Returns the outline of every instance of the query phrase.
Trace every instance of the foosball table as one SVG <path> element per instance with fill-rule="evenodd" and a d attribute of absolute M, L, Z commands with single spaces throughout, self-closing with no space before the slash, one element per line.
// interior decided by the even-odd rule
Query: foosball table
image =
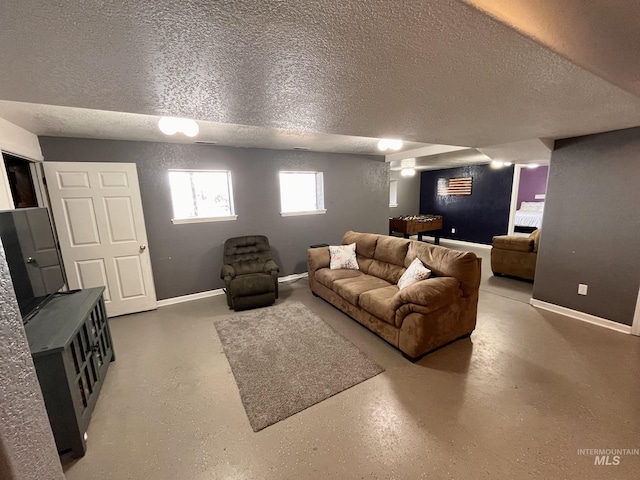
<path fill-rule="evenodd" d="M 395 233 L 399 233 L 403 234 L 404 238 L 409 238 L 410 235 L 417 235 L 419 241 L 422 241 L 422 236 L 424 233 L 431 232 L 435 239 L 435 244 L 439 245 L 440 239 L 440 235 L 443 225 L 442 215 L 413 215 L 411 216 L 402 216 L 389 219 L 389 236 Z"/>

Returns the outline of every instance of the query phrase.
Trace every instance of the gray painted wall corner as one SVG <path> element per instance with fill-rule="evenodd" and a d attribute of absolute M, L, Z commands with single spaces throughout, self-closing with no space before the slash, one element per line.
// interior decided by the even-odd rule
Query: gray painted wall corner
<path fill-rule="evenodd" d="M 2 400 L 0 404 L 0 479 L 5 480 L 64 480 L 64 477 L 29 348 L 14 292 L 3 248 L 0 242 L 0 396 Z"/>
<path fill-rule="evenodd" d="M 533 294 L 536 299 L 627 325 L 632 324 L 640 282 L 640 216 L 637 209 L 640 204 L 640 170 L 638 166 L 640 158 L 640 128 L 628 129 L 556 141 L 550 167 L 543 224 Z M 589 285 L 587 296 L 578 295 L 577 290 L 579 282 Z"/>

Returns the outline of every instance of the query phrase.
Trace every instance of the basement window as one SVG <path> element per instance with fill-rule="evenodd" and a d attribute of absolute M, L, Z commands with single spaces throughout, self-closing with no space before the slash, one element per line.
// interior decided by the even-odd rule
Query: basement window
<path fill-rule="evenodd" d="M 290 216 L 320 214 L 326 213 L 326 209 L 324 209 L 324 195 L 323 172 L 305 172 L 279 171 L 281 206 L 281 216 Z"/>
<path fill-rule="evenodd" d="M 234 211 L 231 171 L 203 170 L 169 170 L 169 178 L 173 208 L 173 216 L 172 223 L 177 224 L 236 220 L 237 216 Z"/>
<path fill-rule="evenodd" d="M 398 181 L 396 180 L 391 180 L 390 183 L 390 192 L 389 207 L 398 207 L 397 198 L 397 191 Z"/>

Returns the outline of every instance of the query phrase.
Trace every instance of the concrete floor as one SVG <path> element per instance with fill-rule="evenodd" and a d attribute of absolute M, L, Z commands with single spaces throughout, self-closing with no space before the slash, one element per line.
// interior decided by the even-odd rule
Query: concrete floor
<path fill-rule="evenodd" d="M 640 448 L 640 339 L 535 309 L 522 300 L 525 282 L 501 278 L 498 286 L 490 284 L 489 265 L 485 259 L 477 328 L 471 337 L 434 352 L 415 364 L 406 361 L 398 351 L 321 299 L 312 296 L 305 279 L 282 287 L 279 302 L 301 301 L 385 368 L 385 372 L 255 434 L 248 423 L 232 374 L 213 325 L 214 319 L 229 315 L 223 295 L 166 307 L 154 311 L 112 319 L 111 326 L 118 361 L 112 364 L 88 430 L 88 454 L 77 462 L 64 457 L 67 480 L 108 479 L 289 479 L 346 478 L 387 479 L 448 478 L 637 479 L 640 471 L 640 455 L 621 456 L 619 465 L 594 465 L 595 456 L 578 454 L 578 449 Z"/>

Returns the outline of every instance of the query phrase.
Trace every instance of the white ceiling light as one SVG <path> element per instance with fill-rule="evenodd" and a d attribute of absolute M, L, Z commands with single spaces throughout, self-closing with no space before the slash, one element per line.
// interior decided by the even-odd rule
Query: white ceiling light
<path fill-rule="evenodd" d="M 504 166 L 504 162 L 497 160 L 493 160 L 490 165 L 492 166 L 490 167 L 496 169 L 501 168 Z"/>
<path fill-rule="evenodd" d="M 158 124 L 160 131 L 166 135 L 173 135 L 180 132 L 189 137 L 195 137 L 199 131 L 199 127 L 196 121 L 190 119 L 186 119 L 173 117 L 163 117 L 159 120 Z"/>
<path fill-rule="evenodd" d="M 403 141 L 399 139 L 381 139 L 378 143 L 378 149 L 382 151 L 389 150 L 394 150 L 396 151 L 401 149 L 403 145 Z"/>
<path fill-rule="evenodd" d="M 527 168 L 532 169 L 538 168 L 539 166 L 539 164 L 535 163 L 531 163 L 527 165 Z"/>
<path fill-rule="evenodd" d="M 415 175 L 416 171 L 414 168 L 403 168 L 401 171 L 401 176 L 406 177 L 412 177 Z"/>
<path fill-rule="evenodd" d="M 505 166 L 507 166 L 507 167 L 512 165 L 512 162 L 508 161 L 506 161 L 502 164 Z"/>

